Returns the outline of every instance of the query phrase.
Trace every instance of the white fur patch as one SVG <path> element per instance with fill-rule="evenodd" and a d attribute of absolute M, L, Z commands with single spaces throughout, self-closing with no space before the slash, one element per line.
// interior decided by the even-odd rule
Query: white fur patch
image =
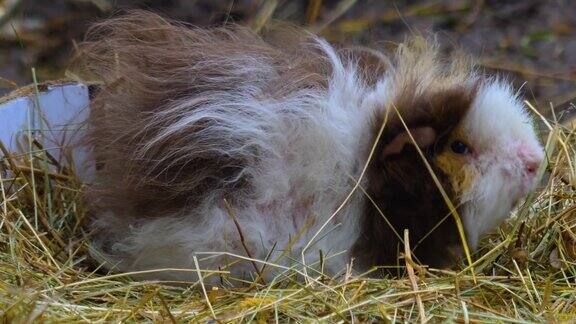
<path fill-rule="evenodd" d="M 508 217 L 515 203 L 533 187 L 533 183 L 525 175 L 523 162 L 518 150 L 528 151 L 534 161 L 541 161 L 543 157 L 543 150 L 536 137 L 531 120 L 522 103 L 512 91 L 511 86 L 501 80 L 492 79 L 482 84 L 472 107 L 463 121 L 463 128 L 469 142 L 477 154 L 476 158 L 470 164 L 478 176 L 470 189 L 463 195 L 462 200 L 466 203 L 465 212 L 463 216 L 468 239 L 471 246 L 476 247 L 480 236 L 492 229 Z"/>

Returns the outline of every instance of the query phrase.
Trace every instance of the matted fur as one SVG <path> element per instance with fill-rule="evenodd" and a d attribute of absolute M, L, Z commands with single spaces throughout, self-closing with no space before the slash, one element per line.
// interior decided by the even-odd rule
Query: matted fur
<path fill-rule="evenodd" d="M 271 31 L 260 37 L 239 25 L 205 29 L 175 24 L 153 14 L 138 12 L 98 24 L 90 31 L 80 53 L 89 74 L 103 84 L 92 105 L 90 142 L 100 167 L 88 196 L 94 216 L 93 226 L 98 232 L 95 242 L 108 259 L 110 268 L 123 271 L 163 268 L 194 268 L 192 256 L 211 251 L 245 254 L 234 219 L 238 222 L 252 257 L 289 265 L 355 186 L 383 120 L 388 121 L 367 174 L 360 184 L 395 226 L 407 227 L 417 239 L 427 239 L 425 252 L 415 254 L 432 265 L 445 265 L 445 252 L 459 245 L 452 221 L 445 222 L 438 230 L 427 236 L 447 209 L 420 157 L 409 143 L 395 156 L 383 156 L 386 146 L 405 131 L 392 107 L 401 113 L 409 128 L 428 127 L 434 129 L 434 145 L 422 148 L 433 164 L 437 156 L 445 156 L 453 133 L 476 121 L 503 115 L 509 126 L 530 123 L 518 101 L 503 82 L 482 78 L 464 56 L 454 55 L 443 62 L 434 43 L 418 38 L 400 46 L 391 57 L 377 51 L 336 50 L 322 39 L 295 28 L 286 33 Z M 306 253 L 307 261 L 316 260 L 320 249 L 327 255 L 325 269 L 333 274 L 343 270 L 352 257 L 359 258 L 360 267 L 395 263 L 397 240 L 365 194 L 359 189 Z M 474 203 L 483 197 L 475 186 L 458 191 L 451 188 L 455 175 L 434 167 L 456 205 L 465 197 L 466 209 L 462 209 L 467 233 L 476 237 L 497 224 L 493 219 L 506 216 L 526 188 L 493 188 L 514 192 L 490 203 L 505 207 L 496 216 L 479 214 Z M 523 159 L 541 160 L 541 149 L 531 128 L 520 128 Z M 196 278 L 193 272 L 171 272 L 152 273 L 151 278 L 187 280 Z M 225 262 L 224 256 L 202 259 L 201 266 L 215 269 Z M 498 137 L 498 128 L 476 131 L 477 138 Z M 249 263 L 238 263 L 230 269 L 237 274 L 254 270 Z M 475 158 L 467 161 L 466 167 L 485 172 Z M 495 95 L 501 103 L 497 108 L 482 105 Z M 523 170 L 524 164 L 505 160 L 506 166 Z M 497 158 L 480 156 L 492 164 Z M 485 89 L 500 88 L 499 94 Z M 512 176 L 525 177 L 522 170 Z M 268 269 L 266 275 L 274 275 L 274 269 Z"/>

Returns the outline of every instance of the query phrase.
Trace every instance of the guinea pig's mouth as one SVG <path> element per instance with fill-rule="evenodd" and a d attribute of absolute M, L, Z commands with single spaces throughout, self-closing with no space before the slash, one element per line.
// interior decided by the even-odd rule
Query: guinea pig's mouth
<path fill-rule="evenodd" d="M 538 184 L 537 178 L 534 173 L 530 175 L 526 175 L 523 179 L 521 189 L 521 193 L 523 197 L 526 196 L 535 190 Z"/>
<path fill-rule="evenodd" d="M 536 186 L 536 182 L 534 178 L 530 179 L 525 178 L 521 183 L 517 192 L 513 197 L 511 209 L 512 209 L 519 205 L 529 194 L 533 192 Z"/>

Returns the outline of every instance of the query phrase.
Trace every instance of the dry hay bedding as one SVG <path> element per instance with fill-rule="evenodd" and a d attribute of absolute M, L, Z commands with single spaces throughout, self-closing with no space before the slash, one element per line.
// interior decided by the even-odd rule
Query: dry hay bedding
<path fill-rule="evenodd" d="M 212 321 L 223 322 L 314 321 L 319 319 L 326 322 L 385 321 L 421 321 L 430 320 L 512 322 L 576 321 L 576 160 L 575 138 L 573 128 L 540 118 L 545 131 L 542 139 L 547 148 L 548 164 L 540 170 L 544 185 L 517 210 L 509 221 L 484 239 L 472 265 L 463 263 L 458 271 L 427 269 L 411 262 L 409 256 L 402 260 L 404 277 L 377 279 L 347 275 L 332 279 L 322 274 L 299 281 L 302 268 L 298 263 L 270 282 L 255 281 L 239 288 L 205 286 L 200 281 L 190 285 L 169 285 L 165 283 L 132 281 L 128 274 L 108 274 L 97 268 L 88 256 L 90 246 L 88 235 L 83 229 L 87 214 L 81 200 L 83 187 L 71 169 L 58 162 L 36 141 L 26 141 L 33 149 L 23 154 L 11 154 L 2 146 L 4 156 L 0 161 L 0 290 L 0 313 L 4 322 L 59 321 Z M 207 271 L 201 275 L 223 275 Z"/>

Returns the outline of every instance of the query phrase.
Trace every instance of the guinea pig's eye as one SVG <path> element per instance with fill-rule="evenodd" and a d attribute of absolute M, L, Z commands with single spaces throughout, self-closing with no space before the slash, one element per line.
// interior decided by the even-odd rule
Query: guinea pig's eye
<path fill-rule="evenodd" d="M 451 145 L 451 149 L 454 153 L 459 154 L 468 154 L 470 151 L 467 145 L 462 142 L 458 140 L 454 140 Z"/>

